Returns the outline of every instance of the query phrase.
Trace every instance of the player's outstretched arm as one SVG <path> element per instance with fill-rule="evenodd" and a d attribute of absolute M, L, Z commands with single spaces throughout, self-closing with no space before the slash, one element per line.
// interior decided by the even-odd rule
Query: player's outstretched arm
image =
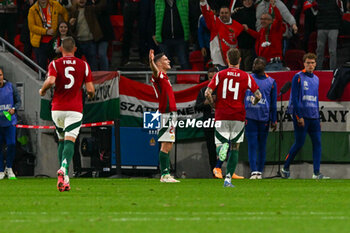
<path fill-rule="evenodd" d="M 52 87 L 55 83 L 56 77 L 54 76 L 49 76 L 44 82 L 41 89 L 39 90 L 39 94 L 40 96 L 44 96 L 45 95 L 47 90 Z"/>
<path fill-rule="evenodd" d="M 86 84 L 85 82 L 87 94 L 89 99 L 93 98 L 95 94 L 95 89 L 93 83 L 94 82 L 87 82 Z"/>
<path fill-rule="evenodd" d="M 155 77 L 158 77 L 159 70 L 156 65 L 154 61 L 154 51 L 152 48 L 149 53 L 149 61 L 150 67 L 153 73 L 154 78 Z"/>
<path fill-rule="evenodd" d="M 259 102 L 262 97 L 262 95 L 260 91 L 258 90 L 260 89 L 256 90 L 254 93 L 254 96 L 253 105 L 255 105 Z"/>

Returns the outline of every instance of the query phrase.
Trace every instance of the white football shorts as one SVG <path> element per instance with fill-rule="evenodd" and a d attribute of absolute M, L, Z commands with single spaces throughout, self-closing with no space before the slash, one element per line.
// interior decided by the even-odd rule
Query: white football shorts
<path fill-rule="evenodd" d="M 170 113 L 162 113 L 161 116 L 161 126 L 159 130 L 158 131 L 158 142 L 175 142 L 175 128 L 174 123 L 175 123 L 177 119 L 175 111 Z"/>
<path fill-rule="evenodd" d="M 215 144 L 222 144 L 230 141 L 234 143 L 238 143 L 243 142 L 244 136 L 244 132 L 245 122 L 243 121 L 237 121 L 223 120 L 219 120 L 215 122 L 222 122 L 216 124 L 221 124 L 220 126 L 215 128 Z"/>
<path fill-rule="evenodd" d="M 73 111 L 52 111 L 52 118 L 56 128 L 56 132 L 58 136 L 59 139 L 64 139 L 65 136 L 70 136 L 76 138 L 78 137 L 79 131 L 81 127 L 83 114 L 79 112 Z"/>

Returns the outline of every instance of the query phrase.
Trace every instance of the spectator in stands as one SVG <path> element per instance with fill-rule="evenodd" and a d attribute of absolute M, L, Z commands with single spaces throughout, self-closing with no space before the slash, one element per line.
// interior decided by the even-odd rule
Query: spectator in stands
<path fill-rule="evenodd" d="M 60 50 L 60 47 L 62 43 L 62 39 L 63 41 L 67 36 L 71 36 L 71 35 L 68 23 L 64 21 L 63 21 L 61 22 L 60 22 L 57 29 L 56 36 L 51 39 L 49 43 L 48 50 L 48 57 L 50 61 L 55 60 L 63 56 Z"/>
<path fill-rule="evenodd" d="M 20 40 L 23 44 L 24 45 L 24 49 L 23 53 L 29 58 L 32 58 L 32 51 L 33 49 L 30 40 L 30 33 L 28 25 L 28 16 L 29 10 L 33 4 L 34 2 L 34 0 L 26 0 L 24 3 L 22 10 L 23 17 L 24 19 L 20 34 Z M 26 64 L 29 65 L 29 63 Z"/>
<path fill-rule="evenodd" d="M 0 180 L 3 179 L 7 175 L 8 179 L 17 179 L 12 169 L 12 165 L 14 160 L 16 147 L 16 126 L 17 122 L 16 111 L 21 105 L 21 100 L 17 90 L 13 84 L 9 82 L 4 79 L 4 70 L 0 66 L 0 107 L 1 111 L 0 116 Z M 7 146 L 6 161 L 6 167 L 4 171 L 4 159 L 2 150 L 4 140 Z"/>
<path fill-rule="evenodd" d="M 140 13 L 138 25 L 139 27 L 139 48 L 140 62 L 143 64 L 149 65 L 148 52 L 149 54 L 150 49 L 154 49 L 152 50 L 157 51 L 159 50 L 153 39 L 153 35 L 154 35 L 152 30 L 154 22 L 153 23 L 152 17 L 155 13 L 155 4 L 153 0 L 140 0 Z"/>
<path fill-rule="evenodd" d="M 265 58 L 268 63 L 265 68 L 266 71 L 277 71 L 285 69 L 282 64 L 282 41 L 283 33 L 285 30 L 285 25 L 283 24 L 281 15 L 278 9 L 275 4 L 275 0 L 269 0 L 272 7 L 275 15 L 275 19 L 273 19 L 272 15 L 268 13 L 262 14 L 260 19 L 261 21 L 262 27 L 258 33 L 248 28 L 248 32 L 253 35 L 256 39 L 256 47 L 255 47 L 257 55 Z"/>
<path fill-rule="evenodd" d="M 253 60 L 255 55 L 254 48 L 255 43 L 255 39 L 244 30 L 238 37 L 238 45 L 241 55 L 241 59 L 240 69 L 246 71 L 251 71 L 252 67 Z M 256 21 L 255 14 L 256 16 L 255 7 L 253 4 L 253 0 L 243 0 L 243 6 L 241 7 L 235 8 L 231 15 L 232 19 L 233 19 L 242 24 L 246 24 L 251 29 L 255 30 L 255 25 Z"/>
<path fill-rule="evenodd" d="M 110 70 L 109 69 L 109 65 L 108 56 L 107 54 L 109 42 L 114 40 L 115 38 L 113 28 L 110 20 L 110 16 L 112 12 L 112 2 L 111 0 L 107 0 L 107 2 L 104 8 L 99 12 L 98 13 L 97 17 L 100 27 L 102 31 L 103 35 L 102 39 L 98 41 L 97 46 L 97 55 L 98 60 L 99 70 L 106 71 Z M 98 3 L 103 0 L 93 0 L 93 4 L 98 4 Z"/>
<path fill-rule="evenodd" d="M 317 0 L 317 10 L 318 8 L 316 21 L 317 31 L 317 51 L 316 49 L 317 57 L 317 69 L 322 69 L 323 65 L 325 49 L 325 45 L 328 38 L 328 46 L 329 50 L 330 60 L 329 69 L 334 70 L 337 66 L 337 59 L 336 55 L 337 45 L 337 40 L 342 18 L 343 8 L 343 3 L 339 0 Z"/>
<path fill-rule="evenodd" d="M 297 33 L 298 29 L 295 18 L 294 17 L 290 12 L 284 3 L 280 0 L 276 0 L 275 3 L 280 12 L 281 15 L 283 19 L 285 25 L 285 29 L 283 32 L 283 45 L 282 50 L 283 56 L 289 45 L 289 40 L 293 35 L 293 33 Z M 262 14 L 267 13 L 271 14 L 274 19 L 274 12 L 269 0 L 262 0 L 257 4 L 256 11 L 256 20 L 257 18 L 256 27 L 257 32 L 261 29 L 262 25 L 260 21 Z"/>
<path fill-rule="evenodd" d="M 262 13 L 263 14 L 268 13 L 272 15 L 274 14 L 273 6 L 271 5 L 271 1 L 269 0 L 262 0 L 257 4 L 256 9 L 256 30 L 259 31 L 263 26 L 261 20 Z M 281 0 L 275 0 L 275 5 L 278 9 L 283 19 L 287 24 L 291 26 L 294 33 L 297 33 L 298 29 L 295 19 L 288 9 Z"/>
<path fill-rule="evenodd" d="M 73 36 L 77 39 L 77 56 L 81 56 L 84 55 L 91 68 L 92 72 L 98 70 L 97 65 L 97 60 L 96 43 L 103 38 L 103 34 L 98 21 L 96 15 L 103 10 L 106 5 L 106 0 L 101 0 L 96 4 L 87 6 L 86 4 L 87 0 L 78 0 L 78 2 L 72 6 L 70 14 L 69 24 L 72 26 L 72 32 Z"/>
<path fill-rule="evenodd" d="M 53 0 L 39 0 L 29 9 L 28 20 L 28 25 L 30 32 L 30 40 L 33 47 L 37 63 L 40 67 L 46 70 L 47 66 L 48 58 L 47 54 L 49 41 L 51 40 L 57 29 L 60 16 L 63 20 L 68 21 L 68 12 L 57 1 Z"/>
<path fill-rule="evenodd" d="M 213 64 L 221 70 L 227 67 L 227 63 L 226 54 L 229 49 L 238 47 L 237 38 L 245 28 L 242 25 L 236 21 L 231 19 L 230 14 L 231 16 L 229 7 L 225 6 L 221 6 L 219 13 L 219 17 L 215 16 L 211 10 L 206 0 L 201 0 L 200 3 L 202 12 L 205 19 L 206 24 L 209 29 L 211 34 L 210 43 L 210 47 L 211 57 L 213 61 Z"/>
<path fill-rule="evenodd" d="M 189 59 L 188 42 L 190 33 L 189 30 L 189 5 L 188 0 L 155 0 L 155 32 L 154 37 L 155 43 L 159 46 L 160 50 L 166 54 L 166 56 L 172 59 L 172 63 L 175 63 L 172 57 L 176 54 L 182 69 L 190 69 Z"/>
<path fill-rule="evenodd" d="M 7 36 L 7 41 L 13 45 L 14 43 L 14 38 L 16 33 L 17 13 L 17 7 L 16 0 L 4 0 L 0 2 L 0 37 L 6 38 L 5 37 L 6 34 Z"/>
<path fill-rule="evenodd" d="M 264 169 L 266 154 L 266 144 L 269 130 L 269 126 L 271 123 L 271 127 L 275 132 L 277 125 L 277 86 L 275 80 L 265 73 L 266 60 L 262 57 L 259 57 L 254 60 L 252 76 L 257 84 L 262 95 L 262 98 L 255 107 L 252 105 L 251 100 L 253 93 L 249 89 L 246 93 L 245 103 L 246 117 L 246 123 L 245 130 L 248 143 L 248 154 L 251 171 L 251 175 L 250 179 L 262 179 L 262 173 Z"/>
<path fill-rule="evenodd" d="M 204 18 L 203 15 L 201 15 L 198 21 L 198 40 L 201 53 L 204 59 L 204 62 L 207 63 L 210 59 L 210 32 L 207 26 Z"/>
<path fill-rule="evenodd" d="M 133 35 L 133 31 L 135 20 L 139 23 L 141 23 L 139 19 L 141 10 L 140 9 L 140 0 L 126 0 L 124 1 L 123 14 L 123 21 L 124 29 L 123 40 L 122 53 L 122 57 L 121 66 L 125 66 L 129 61 L 130 52 L 130 48 Z M 142 30 L 139 24 L 139 28 L 140 32 Z M 141 49 L 139 46 L 139 51 L 141 51 Z M 138 39 L 141 40 L 141 38 Z M 141 58 L 141 53 L 140 56 Z"/>
<path fill-rule="evenodd" d="M 315 31 L 316 29 L 316 12 L 315 7 L 314 7 L 316 2 L 312 0 L 308 1 L 305 2 L 307 3 L 303 5 L 303 10 L 305 15 L 304 28 L 303 47 L 303 48 L 305 51 L 306 52 L 310 52 L 309 49 L 309 40 L 311 33 Z M 313 1 L 313 3 L 310 2 Z"/>

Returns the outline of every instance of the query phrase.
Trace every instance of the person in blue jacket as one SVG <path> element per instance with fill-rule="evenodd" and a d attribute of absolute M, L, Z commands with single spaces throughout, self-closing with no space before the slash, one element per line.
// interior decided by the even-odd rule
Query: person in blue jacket
<path fill-rule="evenodd" d="M 261 100 L 255 105 L 252 104 L 251 99 L 253 97 L 253 93 L 249 89 L 246 93 L 245 103 L 246 115 L 246 124 L 245 128 L 248 145 L 248 154 L 251 171 L 251 175 L 250 179 L 262 179 L 262 173 L 264 168 L 266 155 L 266 143 L 270 125 L 273 130 L 276 130 L 277 122 L 277 112 L 276 108 L 277 100 L 277 86 L 275 80 L 265 73 L 266 60 L 262 57 L 257 57 L 253 63 L 253 71 L 252 76 L 256 82 L 262 95 Z"/>
<path fill-rule="evenodd" d="M 210 59 L 210 31 L 207 26 L 204 18 L 203 15 L 201 15 L 198 20 L 198 39 L 200 50 L 206 64 Z"/>
<path fill-rule="evenodd" d="M 6 176 L 10 179 L 17 179 L 12 169 L 12 166 L 15 155 L 16 143 L 16 126 L 17 122 L 16 111 L 21 105 L 20 97 L 16 89 L 13 84 L 5 80 L 4 79 L 4 75 L 3 68 L 0 67 L 0 180 Z M 4 171 L 4 158 L 2 150 L 2 145 L 5 140 L 7 146 L 6 167 Z"/>
<path fill-rule="evenodd" d="M 315 69 L 317 56 L 311 52 L 304 55 L 303 60 L 305 68 L 293 76 L 292 83 L 291 95 L 288 108 L 289 113 L 293 115 L 294 136 L 295 141 L 288 154 L 286 157 L 284 166 L 281 170 L 281 174 L 282 178 L 290 178 L 290 172 L 289 168 L 299 150 L 301 149 L 304 144 L 307 132 L 309 133 L 313 147 L 313 166 L 314 170 L 312 178 L 315 179 L 324 179 L 329 178 L 320 173 L 321 149 L 321 134 L 319 108 L 319 79 L 313 72 Z"/>

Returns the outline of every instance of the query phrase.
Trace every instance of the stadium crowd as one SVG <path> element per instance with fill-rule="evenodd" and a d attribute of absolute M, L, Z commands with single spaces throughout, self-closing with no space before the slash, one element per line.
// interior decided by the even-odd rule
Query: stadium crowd
<path fill-rule="evenodd" d="M 61 56 L 58 49 L 62 39 L 67 35 L 75 37 L 77 44 L 77 56 L 86 60 L 93 71 L 111 69 L 112 54 L 117 49 L 121 50 L 121 61 L 118 67 L 126 66 L 130 61 L 130 51 L 133 39 L 138 41 L 139 62 L 147 65 L 148 61 L 147 56 L 150 49 L 154 49 L 156 53 L 163 51 L 180 70 L 206 70 L 211 66 L 216 66 L 220 70 L 227 67 L 225 53 L 230 48 L 239 48 L 242 55 L 241 70 L 250 71 L 255 57 L 262 56 L 267 60 L 266 70 L 294 70 L 302 68 L 302 56 L 309 51 L 317 54 L 317 69 L 335 69 L 337 65 L 337 43 L 350 39 L 350 0 L 255 0 L 89 0 L 4 0 L 0 3 L 0 36 L 5 38 L 46 70 L 48 62 Z M 117 40 L 122 46 L 114 46 Z"/>

